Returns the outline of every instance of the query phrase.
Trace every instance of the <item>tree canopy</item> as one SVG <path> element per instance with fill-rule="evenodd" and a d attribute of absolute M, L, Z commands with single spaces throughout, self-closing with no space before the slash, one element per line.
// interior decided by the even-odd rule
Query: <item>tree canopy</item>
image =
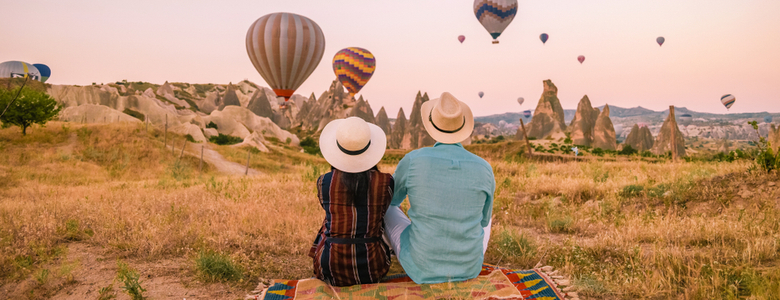
<path fill-rule="evenodd" d="M 33 124 L 45 125 L 49 121 L 53 119 L 58 115 L 62 108 L 53 98 L 44 92 L 34 90 L 25 87 L 20 93 L 18 88 L 12 90 L 0 89 L 0 113 L 7 107 L 9 108 L 0 119 L 3 128 L 14 126 L 19 126 L 22 130 L 23 135 L 26 135 L 26 129 Z M 14 102 L 13 99 L 19 94 L 18 98 Z M 12 101 L 12 105 L 8 106 Z"/>

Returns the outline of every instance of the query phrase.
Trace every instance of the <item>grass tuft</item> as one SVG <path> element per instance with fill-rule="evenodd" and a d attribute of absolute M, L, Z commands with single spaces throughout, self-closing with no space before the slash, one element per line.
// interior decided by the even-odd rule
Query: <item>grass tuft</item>
<path fill-rule="evenodd" d="M 201 251 L 198 255 L 195 261 L 196 265 L 196 269 L 198 272 L 206 282 L 217 282 L 238 281 L 243 279 L 242 269 L 234 263 L 232 259 L 226 255 L 211 251 Z"/>

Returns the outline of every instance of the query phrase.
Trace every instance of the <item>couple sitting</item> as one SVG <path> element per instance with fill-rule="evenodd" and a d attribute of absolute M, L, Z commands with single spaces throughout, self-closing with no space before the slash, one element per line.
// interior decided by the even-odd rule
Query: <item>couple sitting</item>
<path fill-rule="evenodd" d="M 411 151 L 400 161 L 393 176 L 380 172 L 376 166 L 383 156 L 386 148 L 386 137 L 381 128 L 355 117 L 331 121 L 323 130 L 320 139 L 320 146 L 323 156 L 332 166 L 332 171 L 320 177 L 317 182 L 319 201 L 327 214 L 309 255 L 314 259 L 314 272 L 317 278 L 335 286 L 377 283 L 386 275 L 391 265 L 390 252 L 391 247 L 409 277 L 418 284 L 468 280 L 477 277 L 480 272 L 490 233 L 493 198 L 495 183 L 492 167 L 483 159 L 465 150 L 460 142 L 467 139 L 473 130 L 473 116 L 468 106 L 446 92 L 441 97 L 424 103 L 421 112 L 425 129 L 437 142 L 434 146 Z M 399 207 L 407 195 L 410 203 L 407 217 Z"/>

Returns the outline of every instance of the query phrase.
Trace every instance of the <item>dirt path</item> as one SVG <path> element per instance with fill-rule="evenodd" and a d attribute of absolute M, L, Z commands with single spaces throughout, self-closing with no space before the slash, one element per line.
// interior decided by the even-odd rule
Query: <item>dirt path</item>
<path fill-rule="evenodd" d="M 210 148 L 210 145 L 206 144 L 197 144 L 187 143 L 184 153 L 193 157 L 200 158 L 201 154 L 201 147 L 203 147 L 203 158 L 204 162 L 214 166 L 218 172 L 231 175 L 245 175 L 246 171 L 246 166 L 244 165 L 229 161 L 216 151 Z M 250 168 L 247 175 L 258 175 L 262 172 Z M 174 150 L 178 153 L 182 149 L 179 148 Z M 169 145 L 168 149 L 170 149 Z"/>
<path fill-rule="evenodd" d="M 123 283 L 117 281 L 117 261 L 115 257 L 106 256 L 101 248 L 82 243 L 71 243 L 65 256 L 56 260 L 40 268 L 48 270 L 48 275 L 42 281 L 38 270 L 27 279 L 0 287 L 0 299 L 99 299 L 102 289 L 104 296 L 115 295 L 117 299 L 131 299 L 122 289 Z M 140 274 L 139 284 L 145 289 L 144 296 L 153 299 L 242 299 L 247 292 L 225 284 L 208 284 L 198 281 L 192 268 L 192 261 L 182 258 L 154 261 L 122 260 Z"/>

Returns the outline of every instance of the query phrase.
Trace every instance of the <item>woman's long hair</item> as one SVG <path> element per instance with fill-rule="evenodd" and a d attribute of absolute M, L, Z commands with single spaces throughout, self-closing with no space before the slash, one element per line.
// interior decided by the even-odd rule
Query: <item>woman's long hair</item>
<path fill-rule="evenodd" d="M 363 202 L 366 198 L 368 191 L 370 183 L 370 171 L 374 170 L 378 172 L 378 168 L 375 164 L 375 166 L 368 170 L 363 172 L 357 173 L 348 173 L 341 171 L 340 174 L 340 181 L 345 188 L 347 188 L 348 192 L 353 197 L 348 197 L 347 201 L 349 205 L 354 205 L 356 200 Z"/>

